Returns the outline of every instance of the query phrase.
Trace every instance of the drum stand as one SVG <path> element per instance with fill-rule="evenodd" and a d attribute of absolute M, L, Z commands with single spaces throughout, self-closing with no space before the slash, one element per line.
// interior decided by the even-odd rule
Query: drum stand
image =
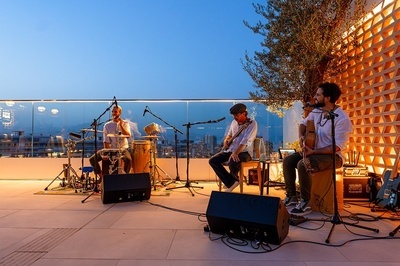
<path fill-rule="evenodd" d="M 67 149 L 68 163 L 63 169 L 47 186 L 44 190 L 47 191 L 49 187 L 55 180 L 59 179 L 62 181 L 61 186 L 62 187 L 66 187 L 67 185 L 65 182 L 65 178 L 60 178 L 60 176 L 64 173 L 66 173 L 66 176 L 68 185 L 70 185 L 74 188 L 76 193 L 77 193 L 76 184 L 76 179 L 78 176 L 77 172 L 72 168 L 71 163 L 71 154 L 74 149 L 75 149 L 76 143 L 76 142 L 70 139 L 68 139 L 68 141 L 66 145 Z M 71 171 L 75 174 L 71 177 Z"/>
<path fill-rule="evenodd" d="M 148 162 L 145 166 L 144 168 L 144 170 L 148 164 L 149 166 L 149 170 L 152 181 L 153 182 L 154 190 L 156 190 L 156 171 L 158 175 L 158 178 L 160 175 L 158 171 L 160 171 L 166 176 L 170 179 L 171 183 L 173 181 L 171 177 L 159 166 L 157 165 L 156 160 L 156 140 L 159 138 L 156 136 L 147 136 L 144 138 L 149 138 L 150 140 L 150 151 L 149 149 L 150 154 L 150 158 Z"/>

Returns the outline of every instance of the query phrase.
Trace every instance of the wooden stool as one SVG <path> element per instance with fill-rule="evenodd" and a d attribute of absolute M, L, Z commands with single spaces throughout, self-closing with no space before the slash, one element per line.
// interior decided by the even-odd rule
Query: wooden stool
<path fill-rule="evenodd" d="M 334 198 L 332 178 L 332 170 L 326 170 L 312 174 L 312 178 L 311 197 L 310 202 L 312 210 L 316 212 L 320 212 L 328 214 L 334 214 Z M 338 209 L 339 211 L 343 209 L 343 182 L 342 173 L 341 169 L 336 171 L 336 186 Z"/>

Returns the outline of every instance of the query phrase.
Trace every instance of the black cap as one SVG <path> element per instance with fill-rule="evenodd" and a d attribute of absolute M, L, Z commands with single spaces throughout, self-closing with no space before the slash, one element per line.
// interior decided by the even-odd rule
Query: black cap
<path fill-rule="evenodd" d="M 241 113 L 247 111 L 247 109 L 246 105 L 245 105 L 241 103 L 238 103 L 236 104 L 230 108 L 230 114 L 236 114 Z"/>

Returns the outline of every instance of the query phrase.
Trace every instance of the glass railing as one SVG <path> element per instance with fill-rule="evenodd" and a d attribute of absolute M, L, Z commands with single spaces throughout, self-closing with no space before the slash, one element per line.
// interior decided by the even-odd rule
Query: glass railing
<path fill-rule="evenodd" d="M 265 143 L 267 155 L 282 146 L 283 134 L 282 119 L 275 114 L 268 112 L 264 105 L 246 100 L 118 100 L 118 104 L 123 108 L 122 118 L 130 121 L 132 134 L 131 143 L 137 143 L 149 139 L 147 132 L 155 128 L 155 132 L 157 148 L 157 156 L 161 158 L 176 157 L 186 157 L 188 153 L 186 140 L 189 139 L 189 153 L 191 158 L 207 158 L 221 150 L 222 140 L 229 127 L 232 118 L 229 113 L 230 107 L 239 101 L 247 104 L 249 115 L 258 122 L 258 137 L 262 137 Z M 96 150 L 101 149 L 103 136 L 101 132 L 104 123 L 110 119 L 113 101 L 97 100 L 89 101 L 73 100 L 33 101 L 0 101 L 0 157 L 66 157 L 68 152 L 73 157 L 88 157 Z"/>

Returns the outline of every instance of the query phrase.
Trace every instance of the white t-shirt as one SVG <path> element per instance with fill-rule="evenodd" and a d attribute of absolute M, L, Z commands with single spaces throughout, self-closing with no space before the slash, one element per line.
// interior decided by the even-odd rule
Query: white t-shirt
<path fill-rule="evenodd" d="M 307 121 L 312 120 L 314 121 L 316 137 L 315 144 L 315 149 L 317 149 L 332 145 L 332 121 L 329 116 L 329 112 L 316 108 L 300 123 L 306 126 L 307 125 Z M 336 146 L 340 148 L 340 151 L 336 153 L 345 161 L 344 151 L 345 152 L 347 148 L 347 143 L 351 134 L 353 130 L 353 127 L 347 113 L 345 113 L 341 107 L 336 108 L 333 113 L 337 115 L 336 117 L 334 114 L 335 142 Z"/>

